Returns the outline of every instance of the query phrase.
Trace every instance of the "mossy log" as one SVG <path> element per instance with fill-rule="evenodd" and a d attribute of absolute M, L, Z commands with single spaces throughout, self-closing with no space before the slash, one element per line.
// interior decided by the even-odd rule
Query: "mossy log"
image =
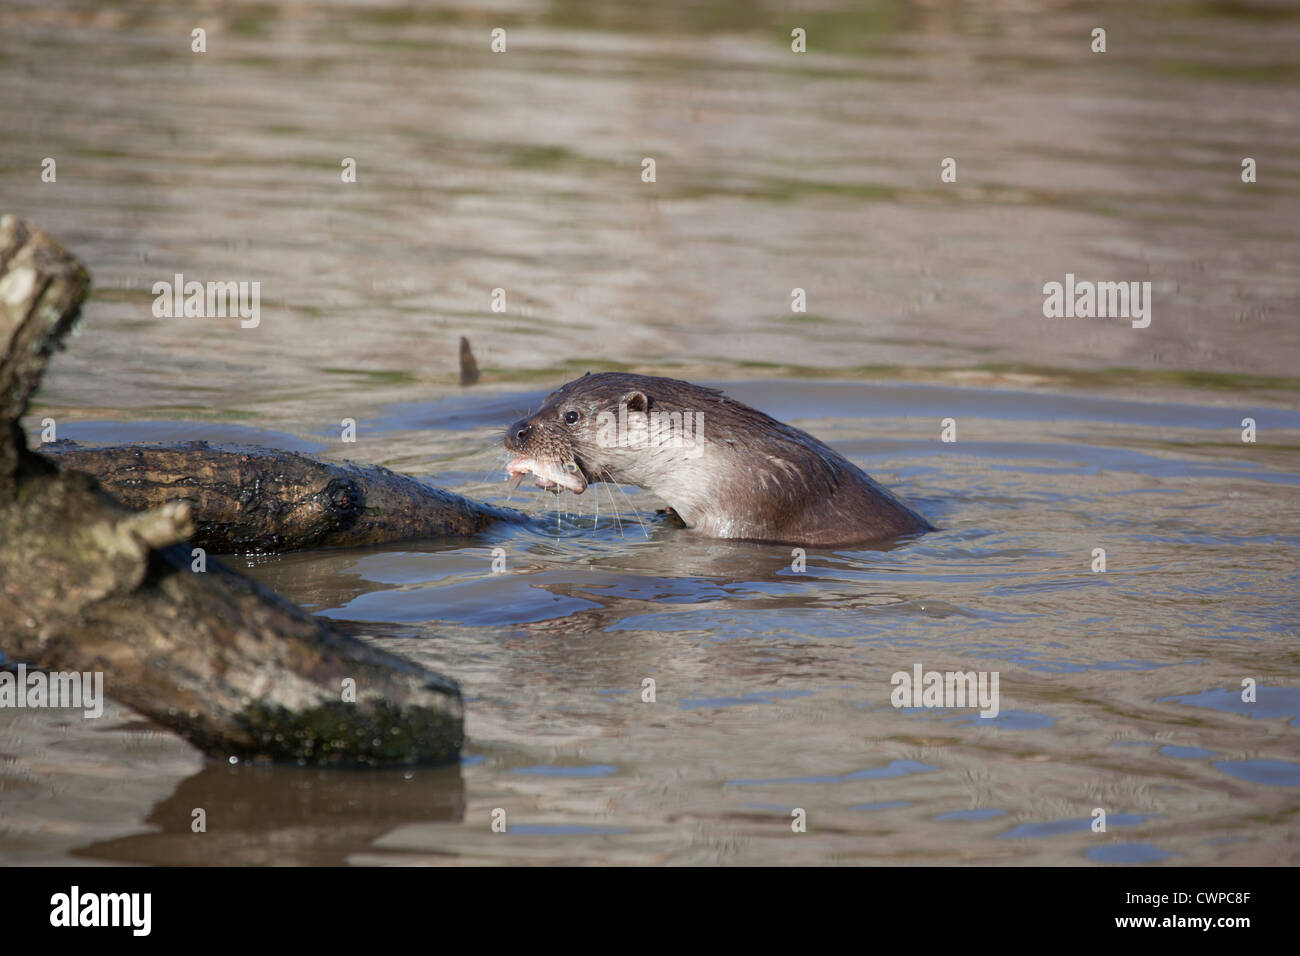
<path fill-rule="evenodd" d="M 413 538 L 473 535 L 498 520 L 526 521 L 522 513 L 473 501 L 378 466 L 323 462 L 299 454 L 254 446 L 215 446 L 204 442 L 96 447 L 59 442 L 41 446 L 41 453 L 65 468 L 92 474 L 118 501 L 139 512 L 173 502 L 187 502 L 196 527 L 190 540 L 195 545 L 217 553 L 277 552 L 320 547 L 350 547 Z"/>
<path fill-rule="evenodd" d="M 145 512 L 132 511 L 107 494 L 91 476 L 59 467 L 29 450 L 19 420 L 52 352 L 74 323 L 90 280 L 76 258 L 29 224 L 8 216 L 0 220 L 0 646 L 9 661 L 23 661 L 51 671 L 103 672 L 105 694 L 174 729 L 209 754 L 329 764 L 384 765 L 445 762 L 456 758 L 462 739 L 462 702 L 455 682 L 341 632 L 209 558 L 205 571 L 192 570 L 189 536 L 194 530 L 190 505 L 179 500 Z"/>

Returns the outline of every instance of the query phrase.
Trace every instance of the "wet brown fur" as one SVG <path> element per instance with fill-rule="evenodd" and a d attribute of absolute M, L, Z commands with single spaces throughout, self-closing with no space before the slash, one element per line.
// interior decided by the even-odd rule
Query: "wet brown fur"
<path fill-rule="evenodd" d="M 608 481 L 637 485 L 658 495 L 693 529 L 708 536 L 822 547 L 862 544 L 934 529 L 930 524 L 873 481 L 867 474 L 815 437 L 723 395 L 722 391 L 675 379 L 619 373 L 589 373 L 551 393 L 536 413 L 511 425 L 505 436 L 506 448 L 520 455 L 579 470 L 587 482 Z M 620 405 L 628 405 L 629 414 L 661 412 L 703 413 L 703 454 L 693 458 L 688 449 L 670 446 L 620 447 L 597 441 L 599 412 L 618 412 Z M 574 424 L 565 423 L 565 415 L 574 410 L 582 417 Z"/>

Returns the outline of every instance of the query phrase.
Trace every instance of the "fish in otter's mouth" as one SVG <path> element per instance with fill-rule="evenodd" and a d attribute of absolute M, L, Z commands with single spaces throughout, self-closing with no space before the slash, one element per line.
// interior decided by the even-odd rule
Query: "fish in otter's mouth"
<path fill-rule="evenodd" d="M 537 487 L 559 494 L 561 490 L 566 489 L 580 495 L 587 489 L 588 481 L 577 463 L 572 461 L 562 465 L 560 461 L 523 456 L 518 456 L 507 463 L 507 475 L 511 480 L 511 488 L 517 488 L 524 475 L 532 474 Z"/>

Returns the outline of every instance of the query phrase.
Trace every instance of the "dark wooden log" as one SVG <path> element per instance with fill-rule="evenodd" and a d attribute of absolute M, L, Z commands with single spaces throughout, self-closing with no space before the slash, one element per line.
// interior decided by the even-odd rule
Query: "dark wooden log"
<path fill-rule="evenodd" d="M 274 552 L 331 546 L 348 547 L 412 538 L 473 535 L 499 520 L 524 521 L 526 516 L 516 511 L 489 506 L 428 485 L 378 466 L 323 462 L 299 454 L 252 446 L 215 446 L 202 442 L 162 445 L 95 447 L 59 442 L 42 446 L 41 453 L 65 468 L 92 474 L 120 502 L 139 512 L 179 500 L 189 504 L 196 528 L 191 543 L 217 553 Z"/>
<path fill-rule="evenodd" d="M 28 450 L 18 422 L 54 348 L 73 323 L 88 285 L 87 273 L 68 252 L 30 225 L 6 216 L 0 220 L 0 645 L 9 661 L 29 662 L 51 671 L 103 672 L 105 694 L 174 729 L 209 754 L 329 764 L 389 765 L 445 762 L 456 758 L 462 739 L 462 703 L 455 682 L 339 631 L 209 558 L 205 571 L 194 570 L 187 536 L 193 529 L 189 504 L 175 501 L 145 512 L 132 512 L 105 493 L 91 476 L 62 469 Z"/>

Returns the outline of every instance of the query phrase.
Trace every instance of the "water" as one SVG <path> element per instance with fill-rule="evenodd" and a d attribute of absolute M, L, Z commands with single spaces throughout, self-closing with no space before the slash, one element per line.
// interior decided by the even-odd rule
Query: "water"
<path fill-rule="evenodd" d="M 939 388 L 772 382 L 736 384 L 730 391 L 825 435 L 931 518 L 942 530 L 896 547 L 810 554 L 806 573 L 792 573 L 789 547 L 713 543 L 627 514 L 652 512 L 654 501 L 616 497 L 622 524 L 572 496 L 521 495 L 546 516 L 533 528 L 506 528 L 473 543 L 259 559 L 255 575 L 327 617 L 356 622 L 402 651 L 461 679 L 469 698 L 468 799 L 462 826 L 407 827 L 390 852 L 456 852 L 464 858 L 632 859 L 649 862 L 1107 861 L 1128 841 L 1152 845 L 1162 857 L 1191 863 L 1290 860 L 1288 815 L 1300 798 L 1297 668 L 1300 468 L 1256 465 L 1226 409 Z M 921 663 L 926 670 L 999 671 L 1003 711 L 991 721 L 966 712 L 900 711 L 890 706 L 891 674 Z M 520 824 L 600 829 L 518 849 L 483 832 L 492 808 L 501 806 Z M 942 444 L 931 408 L 960 408 L 959 442 Z M 438 462 L 441 474 L 473 473 L 494 451 Z M 808 811 L 810 834 L 791 841 L 790 810 Z M 1238 700 L 1246 676 L 1262 687 L 1254 707 Z M 1089 831 L 1094 806 L 1110 814 L 1108 834 Z M 506 549 L 508 574 L 489 573 L 495 547 Z M 1297 430 L 1300 414 L 1277 411 L 1276 426 Z M 640 700 L 645 677 L 656 683 L 656 703 Z M 1090 570 L 1097 547 L 1106 549 L 1106 572 Z M 467 480 L 465 490 L 489 497 L 493 488 Z"/>
<path fill-rule="evenodd" d="M 765 380 L 728 389 L 827 437 L 933 520 L 940 531 L 886 547 L 809 553 L 805 573 L 791 571 L 791 548 L 700 540 L 655 518 L 654 501 L 635 489 L 594 486 L 583 497 L 505 490 L 493 430 L 476 414 L 535 405 L 537 391 L 400 406 L 382 416 L 446 486 L 536 512 L 534 524 L 498 527 L 478 539 L 230 559 L 297 603 L 460 680 L 466 697 L 468 742 L 461 768 L 374 774 L 186 764 L 190 777 L 147 764 L 160 794 L 140 807 L 162 831 L 88 841 L 75 852 L 97 860 L 299 862 L 737 862 L 1294 862 L 1289 818 L 1300 799 L 1297 573 L 1300 469 L 1293 449 L 1264 466 L 1237 440 L 1232 409 L 943 387 Z M 999 672 L 1000 714 L 892 707 L 892 674 L 924 670 Z M 122 726 L 94 733 L 72 726 L 54 733 L 52 765 L 71 775 L 87 772 L 57 747 L 90 735 L 110 737 L 99 774 L 141 773 L 140 748 L 181 749 Z M 239 810 L 209 845 L 186 840 L 192 806 L 224 806 L 235 798 Z M 960 408 L 958 442 L 942 444 L 931 408 Z M 89 425 L 90 435 L 137 441 L 136 426 Z M 1273 427 L 1300 432 L 1300 413 L 1272 410 Z M 790 812 L 806 810 L 810 832 L 792 840 Z M 489 832 L 494 809 L 506 810 L 509 836 Z M 1240 702 L 1242 679 L 1258 682 L 1257 703 Z M 1090 832 L 1096 807 L 1109 814 L 1106 834 Z M 19 768 L 38 766 L 31 752 L 8 750 Z M 417 426 L 457 418 L 465 441 L 452 430 Z M 1106 572 L 1093 572 L 1094 547 L 1106 549 Z M 491 572 L 495 548 L 505 552 L 507 573 Z M 655 681 L 655 702 L 642 702 L 644 679 Z"/>
<path fill-rule="evenodd" d="M 375 4 L 172 6 L 19 1 L 0 9 L 0 207 L 33 217 L 85 259 L 97 280 L 81 332 L 55 360 L 26 425 L 54 416 L 61 437 L 89 441 L 236 440 L 384 464 L 467 494 L 534 510 L 539 520 L 470 539 L 230 560 L 297 603 L 462 682 L 468 739 L 460 767 L 370 774 L 222 765 L 115 705 L 97 722 L 59 712 L 0 712 L 0 861 L 403 863 L 408 862 L 1294 864 L 1299 781 L 1300 400 L 1296 66 L 1300 21 L 1284 6 L 1161 5 L 1161 15 L 1004 5 L 621 4 L 444 5 L 411 13 Z M 797 574 L 788 548 L 697 540 L 655 518 L 650 495 L 595 486 L 580 498 L 504 489 L 500 430 L 552 387 L 588 369 L 622 367 L 711 383 L 834 444 L 938 525 L 938 532 L 885 547 L 811 553 Z M 1067 274 L 1154 282 L 1153 325 L 1043 319 L 1041 285 Z M 186 277 L 262 281 L 262 323 L 153 319 L 151 284 Z M 999 672 L 1000 716 L 891 707 L 890 676 L 914 667 Z M 456 342 L 471 337 L 485 383 L 456 388 Z M 816 55 L 787 52 L 792 19 L 807 26 Z M 1085 48 L 1099 16 L 1111 33 L 1104 61 Z M 509 53 L 486 53 L 488 30 L 508 27 Z M 188 53 L 193 25 L 208 27 L 209 53 Z M 192 840 L 191 811 L 209 808 L 208 835 Z M 338 183 L 341 157 L 358 158 L 358 183 Z M 1260 182 L 1240 183 L 1241 157 L 1258 158 Z M 958 159 L 958 183 L 937 182 L 943 156 Z M 58 159 L 58 183 L 38 181 L 42 156 Z M 794 286 L 809 291 L 808 314 L 790 314 Z M 658 183 L 640 183 L 642 157 L 658 159 Z M 357 419 L 358 443 L 339 442 L 340 420 Z M 808 833 L 791 833 L 791 809 L 807 811 Z M 1258 421 L 1259 442 L 1240 441 L 1244 417 Z M 508 834 L 489 831 L 494 809 L 506 810 Z M 1107 833 L 1090 831 L 1094 807 L 1107 811 Z M 508 573 L 492 574 L 492 549 L 504 549 Z M 505 314 L 488 308 L 496 287 L 509 295 Z M 1256 704 L 1240 701 L 1244 679 L 1258 683 Z M 949 416 L 959 440 L 938 440 Z"/>

